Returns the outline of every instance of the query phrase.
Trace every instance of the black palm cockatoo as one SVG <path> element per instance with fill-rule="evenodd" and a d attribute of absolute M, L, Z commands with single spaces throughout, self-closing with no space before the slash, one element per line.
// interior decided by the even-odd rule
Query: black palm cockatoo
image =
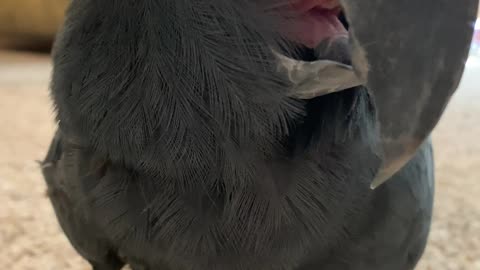
<path fill-rule="evenodd" d="M 60 225 L 74 247 L 97 270 L 117 270 L 127 263 L 135 270 L 405 270 L 414 268 L 424 249 L 431 221 L 434 179 L 433 157 L 429 136 L 461 79 L 476 16 L 477 0 L 454 1 L 449 0 L 131 0 L 73 0 L 54 47 L 52 91 L 59 126 L 42 168 Z"/>

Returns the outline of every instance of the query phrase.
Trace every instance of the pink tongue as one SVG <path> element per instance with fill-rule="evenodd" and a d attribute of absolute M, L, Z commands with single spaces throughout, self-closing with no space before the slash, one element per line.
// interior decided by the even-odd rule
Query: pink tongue
<path fill-rule="evenodd" d="M 314 8 L 302 16 L 295 18 L 291 23 L 291 27 L 288 36 L 292 41 L 298 42 L 310 48 L 314 48 L 320 43 L 325 40 L 340 37 L 349 36 L 347 31 L 334 12 L 316 11 Z"/>

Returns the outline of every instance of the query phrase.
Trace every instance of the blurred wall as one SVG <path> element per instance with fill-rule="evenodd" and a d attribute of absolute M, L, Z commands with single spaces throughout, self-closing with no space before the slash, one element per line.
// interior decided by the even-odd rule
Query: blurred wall
<path fill-rule="evenodd" d="M 64 12 L 70 0 L 0 0 L 0 40 L 6 41 L 26 43 L 45 42 L 51 42 L 58 28 L 62 23 Z"/>

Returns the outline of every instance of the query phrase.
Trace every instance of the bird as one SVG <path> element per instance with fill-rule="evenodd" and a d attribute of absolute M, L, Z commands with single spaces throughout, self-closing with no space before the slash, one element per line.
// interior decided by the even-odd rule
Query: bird
<path fill-rule="evenodd" d="M 431 224 L 434 192 L 434 165 L 432 144 L 429 135 L 459 80 L 468 48 L 469 28 L 464 24 L 473 18 L 474 1 L 460 7 L 448 1 L 439 2 L 431 13 L 439 16 L 447 12 L 464 17 L 457 24 L 450 22 L 449 35 L 458 35 L 456 51 L 439 49 L 418 59 L 405 58 L 399 53 L 417 45 L 409 43 L 389 57 L 380 49 L 401 46 L 393 42 L 369 43 L 370 33 L 389 34 L 392 40 L 408 37 L 410 23 L 391 23 L 398 31 L 372 24 L 371 20 L 400 22 L 390 13 L 397 8 L 415 9 L 431 0 L 416 4 L 370 1 L 360 4 L 354 1 L 306 0 L 273 1 L 234 0 L 96 1 L 71 1 L 64 25 L 54 45 L 51 90 L 58 127 L 41 167 L 50 199 L 60 226 L 74 248 L 96 270 L 117 270 L 128 264 L 133 270 L 381 270 L 405 270 L 414 268 L 424 252 Z M 409 79 L 408 66 L 412 63 L 446 61 L 452 65 L 436 70 L 422 66 L 417 68 L 418 77 Z M 412 93 L 430 93 L 433 87 L 440 89 L 438 98 L 413 100 Z M 367 10 L 385 10 L 385 14 L 367 20 L 360 17 Z M 414 38 L 432 29 L 438 21 L 410 33 Z M 442 76 L 444 85 L 424 83 Z M 386 78 L 397 69 L 399 79 Z M 412 19 L 427 23 L 425 16 Z M 440 35 L 429 42 L 441 40 L 446 36 Z M 400 88 L 407 92 L 394 94 Z"/>

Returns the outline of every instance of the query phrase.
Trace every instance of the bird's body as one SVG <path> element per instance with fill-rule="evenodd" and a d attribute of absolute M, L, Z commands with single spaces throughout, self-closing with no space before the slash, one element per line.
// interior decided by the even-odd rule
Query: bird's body
<path fill-rule="evenodd" d="M 148 176 L 139 171 L 115 164 L 94 153 L 91 148 L 81 146 L 62 132 L 58 132 L 44 166 L 44 174 L 49 186 L 50 196 L 61 224 L 77 251 L 94 265 L 95 269 L 117 269 L 126 262 L 136 269 L 169 270 L 183 269 L 260 270 L 289 269 L 294 270 L 339 269 L 372 270 L 376 269 L 401 270 L 413 269 L 423 251 L 427 238 L 431 217 L 433 193 L 433 160 L 430 142 L 425 143 L 415 158 L 388 183 L 376 190 L 370 190 L 369 185 L 375 170 L 371 166 L 377 158 L 371 151 L 366 140 L 373 138 L 366 136 L 363 141 L 359 136 L 368 134 L 369 109 L 368 98 L 364 91 L 358 89 L 323 97 L 312 101 L 307 116 L 287 141 L 292 150 L 287 160 L 283 155 L 258 162 L 260 175 L 252 175 L 249 183 L 239 183 L 228 194 L 226 189 L 234 178 L 217 179 L 211 186 L 194 181 L 186 183 L 180 178 L 169 178 L 164 175 Z M 321 125 L 325 115 L 334 108 L 339 108 L 339 117 L 351 111 L 351 117 L 335 128 Z M 221 168 L 212 163 L 211 170 L 212 178 L 221 174 Z M 350 130 L 350 135 L 336 133 Z"/>
<path fill-rule="evenodd" d="M 372 21 L 365 25 L 359 13 L 378 8 L 388 14 L 375 13 L 385 21 L 396 8 L 417 8 L 407 1 L 344 1 L 355 25 L 352 58 L 348 46 L 337 47 L 337 40 L 347 40 L 347 23 L 337 18 L 341 9 L 338 1 L 310 0 L 288 0 L 301 3 L 288 10 L 301 12 L 294 16 L 275 0 L 182 0 L 148 1 L 78 0 L 71 3 L 64 28 L 59 34 L 54 49 L 52 91 L 59 127 L 43 165 L 43 171 L 60 225 L 76 250 L 98 270 L 117 270 L 127 263 L 135 270 L 407 270 L 414 268 L 424 249 L 431 221 L 434 179 L 431 143 L 426 138 L 438 119 L 460 74 L 464 46 L 454 54 L 442 48 L 413 60 L 408 58 L 410 44 L 403 32 L 418 37 L 432 26 L 425 19 L 414 17 L 426 26 L 415 32 L 399 15 L 392 19 L 396 32 Z M 460 21 L 448 31 L 462 38 L 462 44 L 466 44 L 468 32 Z M 382 178 L 396 172 L 389 182 L 373 191 L 370 186 L 380 171 Z M 385 43 L 371 41 L 370 29 L 390 37 Z M 336 91 L 317 92 L 315 82 L 328 82 Z M 450 12 L 451 0 L 436 6 L 435 15 Z M 288 74 L 280 72 L 277 55 L 291 64 Z M 433 74 L 427 63 L 438 61 L 444 64 Z M 421 63 L 421 77 L 415 77 L 411 63 Z M 304 69 L 310 66 L 333 72 L 327 75 Z M 393 74 L 398 65 L 399 74 L 390 84 L 386 74 Z M 393 58 L 384 57 L 383 47 L 392 48 Z M 442 90 L 439 96 L 429 100 L 434 87 Z M 327 46 L 314 47 L 324 38 L 329 38 Z M 461 5 L 456 14 L 465 15 L 467 6 Z M 366 87 L 357 83 L 368 74 Z M 325 60 L 319 66 L 308 62 Z M 313 27 L 311 37 L 305 25 Z"/>

